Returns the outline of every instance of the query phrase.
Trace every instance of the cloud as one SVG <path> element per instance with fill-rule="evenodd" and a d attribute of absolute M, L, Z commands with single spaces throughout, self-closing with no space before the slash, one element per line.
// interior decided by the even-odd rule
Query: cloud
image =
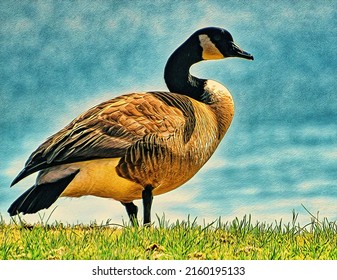
<path fill-rule="evenodd" d="M 319 213 L 318 217 L 321 221 L 325 216 L 329 221 L 333 221 L 337 219 L 337 216 L 332 206 L 337 202 L 333 199 L 325 198 L 321 198 L 309 199 L 305 198 L 289 199 L 284 199 L 272 200 L 271 203 L 261 204 L 247 205 L 239 207 L 235 214 L 239 217 L 252 213 L 254 220 L 260 221 L 273 222 L 281 219 L 285 222 L 292 222 L 292 210 L 299 214 L 298 221 L 301 225 L 303 225 L 311 221 L 311 217 L 309 213 L 303 208 L 302 204 L 315 216 Z M 289 209 L 288 215 L 285 209 Z"/>
<path fill-rule="evenodd" d="M 3 174 L 1 175 L 4 175 L 10 178 L 14 178 L 20 171 L 23 168 L 25 161 L 22 156 L 19 158 L 15 159 L 9 162 L 3 171 L 2 170 Z"/>

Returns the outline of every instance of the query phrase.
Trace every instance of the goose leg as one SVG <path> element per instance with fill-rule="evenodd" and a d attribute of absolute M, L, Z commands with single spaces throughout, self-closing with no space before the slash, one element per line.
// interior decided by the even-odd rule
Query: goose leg
<path fill-rule="evenodd" d="M 151 222 L 151 208 L 153 199 L 153 195 L 152 192 L 153 188 L 151 185 L 147 185 L 144 189 L 142 193 L 143 204 L 144 210 L 144 226 L 150 226 Z"/>
<path fill-rule="evenodd" d="M 122 203 L 125 207 L 128 215 L 133 226 L 138 226 L 138 221 L 137 219 L 138 207 L 132 202 L 128 203 Z"/>

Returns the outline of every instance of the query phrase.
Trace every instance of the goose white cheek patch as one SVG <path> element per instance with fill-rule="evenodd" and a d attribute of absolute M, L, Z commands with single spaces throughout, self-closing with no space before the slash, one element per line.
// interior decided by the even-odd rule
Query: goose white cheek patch
<path fill-rule="evenodd" d="M 203 48 L 202 57 L 204 60 L 208 60 L 221 59 L 225 57 L 222 54 L 208 36 L 209 35 L 202 34 L 200 35 L 199 36 L 200 46 Z"/>

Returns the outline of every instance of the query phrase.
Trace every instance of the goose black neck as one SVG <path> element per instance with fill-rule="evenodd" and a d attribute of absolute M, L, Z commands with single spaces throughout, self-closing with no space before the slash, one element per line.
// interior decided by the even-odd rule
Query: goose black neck
<path fill-rule="evenodd" d="M 201 56 L 202 50 L 198 39 L 194 38 L 190 38 L 175 51 L 170 57 L 166 65 L 164 75 L 165 81 L 170 92 L 182 94 L 186 95 L 200 101 L 204 92 L 204 85 L 206 80 L 195 77 L 190 74 L 189 70 L 192 65 L 203 60 Z"/>

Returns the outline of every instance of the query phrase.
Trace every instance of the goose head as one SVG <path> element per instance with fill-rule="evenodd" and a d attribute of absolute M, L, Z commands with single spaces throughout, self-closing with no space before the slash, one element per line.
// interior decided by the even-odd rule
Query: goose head
<path fill-rule="evenodd" d="M 209 60 L 222 59 L 228 57 L 238 57 L 250 60 L 254 59 L 252 55 L 247 52 L 243 50 L 235 43 L 231 34 L 226 30 L 222 28 L 212 27 L 207 27 L 209 28 L 200 29 L 191 36 L 195 37 L 197 36 L 200 42 L 201 49 L 202 55 L 201 54 L 203 60 Z"/>
<path fill-rule="evenodd" d="M 181 45 L 177 48 L 169 58 L 165 67 L 164 76 L 167 87 L 172 92 L 183 94 L 191 97 L 197 100 L 204 100 L 205 87 L 205 83 L 207 80 L 198 78 L 190 74 L 190 67 L 200 61 L 222 59 L 229 57 L 235 57 L 253 60 L 253 56 L 239 47 L 234 41 L 232 35 L 225 29 L 217 27 L 206 27 L 195 32 Z"/>

